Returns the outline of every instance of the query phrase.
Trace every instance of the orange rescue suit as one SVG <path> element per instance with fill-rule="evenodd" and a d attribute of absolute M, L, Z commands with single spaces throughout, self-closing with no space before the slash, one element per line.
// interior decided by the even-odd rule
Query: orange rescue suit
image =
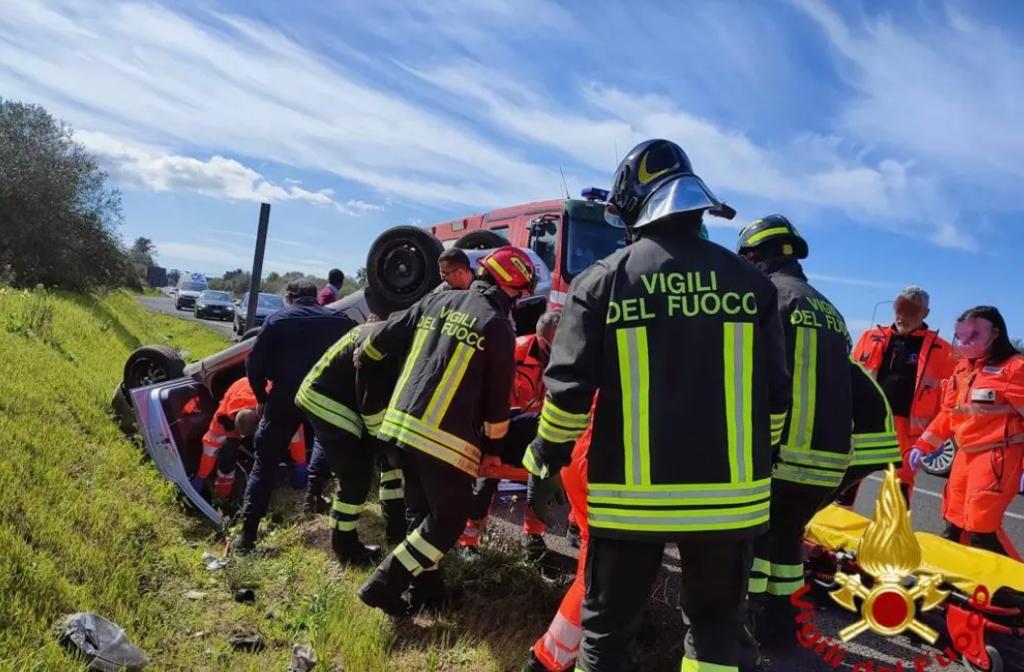
<path fill-rule="evenodd" d="M 543 374 L 545 365 L 537 356 L 539 352 L 539 345 L 535 334 L 517 337 L 516 342 L 515 353 L 516 371 L 514 383 L 510 401 L 510 408 L 518 408 L 525 412 L 540 412 L 545 396 L 545 387 L 543 381 Z"/>
<path fill-rule="evenodd" d="M 909 418 L 894 418 L 904 465 L 897 471 L 901 482 L 912 487 L 914 482 L 914 473 L 909 467 L 907 454 L 914 443 L 940 411 L 942 394 L 941 385 L 951 374 L 956 363 L 951 344 L 938 336 L 938 332 L 923 328 L 919 328 L 908 335 L 923 338 L 918 358 L 914 394 Z M 858 340 L 851 356 L 877 379 L 887 349 L 895 331 L 892 326 L 883 327 L 879 326 L 864 332 Z"/>
<path fill-rule="evenodd" d="M 237 431 L 227 429 L 222 423 L 222 417 L 233 421 L 239 411 L 256 408 L 258 403 L 247 377 L 243 377 L 230 386 L 223 397 L 203 438 L 203 449 L 196 475 L 200 478 L 207 478 L 216 466 L 218 453 L 228 440 L 241 438 Z M 289 448 L 292 461 L 297 464 L 306 464 L 306 449 L 303 429 L 301 425 L 291 440 Z M 268 383 L 267 389 L 268 393 L 272 385 Z"/>
<path fill-rule="evenodd" d="M 935 450 L 950 438 L 956 443 L 957 449 L 943 500 L 943 514 L 946 520 L 969 532 L 987 533 L 1000 532 L 1004 513 L 1017 493 L 1024 464 L 1024 355 L 1014 355 L 998 365 L 988 365 L 981 361 L 960 360 L 952 376 L 944 385 L 941 410 L 915 445 L 926 453 Z"/>

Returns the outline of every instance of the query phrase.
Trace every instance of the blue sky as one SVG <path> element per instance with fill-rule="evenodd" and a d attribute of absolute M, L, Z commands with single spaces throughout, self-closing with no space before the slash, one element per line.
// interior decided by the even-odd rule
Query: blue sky
<path fill-rule="evenodd" d="M 713 222 L 712 238 L 732 248 L 738 226 L 774 211 L 787 214 L 811 242 L 807 270 L 859 333 L 869 322 L 876 303 L 891 299 L 904 284 L 921 284 L 933 294 L 933 324 L 949 335 L 954 317 L 968 306 L 990 302 L 1005 311 L 1014 335 L 1024 335 L 1024 303 L 1018 294 L 1023 208 L 1018 197 L 1024 175 L 1024 3 L 752 1 L 577 3 L 525 0 L 405 2 L 128 2 L 0 0 L 0 96 L 42 104 L 69 123 L 124 191 L 124 239 L 145 235 L 156 241 L 162 265 L 217 273 L 251 264 L 252 236 L 261 199 L 274 202 L 265 269 L 323 273 L 332 265 L 354 273 L 376 234 L 393 224 L 420 224 L 561 194 L 560 167 L 574 195 L 584 186 L 606 186 L 620 155 L 639 140 L 661 136 L 680 142 L 711 189 L 740 211 L 735 223 Z"/>

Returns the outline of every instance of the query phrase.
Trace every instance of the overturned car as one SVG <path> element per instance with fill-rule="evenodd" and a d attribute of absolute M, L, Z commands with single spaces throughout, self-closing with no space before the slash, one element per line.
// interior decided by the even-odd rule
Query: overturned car
<path fill-rule="evenodd" d="M 153 462 L 164 477 L 177 485 L 187 499 L 213 524 L 221 528 L 225 522 L 223 514 L 190 485 L 189 478 L 197 470 L 202 450 L 202 439 L 226 390 L 245 375 L 245 362 L 259 329 L 250 329 L 235 344 L 220 352 L 187 365 L 177 352 L 165 346 L 144 346 L 133 352 L 126 362 L 122 382 L 114 393 L 112 405 L 124 429 L 138 431 Z M 444 248 L 428 233 L 413 227 L 397 227 L 382 234 L 371 248 L 369 260 L 378 266 L 368 276 L 370 286 L 330 304 L 328 308 L 345 313 L 357 323 L 365 322 L 371 313 L 382 317 L 411 305 L 438 286 L 437 259 Z M 539 256 L 531 250 L 526 250 L 538 270 L 538 281 L 533 297 L 518 303 L 513 314 L 518 335 L 532 333 L 538 318 L 546 309 L 551 287 L 551 274 Z M 240 496 L 253 458 L 248 446 L 242 445 L 237 468 L 243 472 L 236 480 L 235 499 Z M 474 268 L 489 250 L 472 249 L 466 251 Z"/>

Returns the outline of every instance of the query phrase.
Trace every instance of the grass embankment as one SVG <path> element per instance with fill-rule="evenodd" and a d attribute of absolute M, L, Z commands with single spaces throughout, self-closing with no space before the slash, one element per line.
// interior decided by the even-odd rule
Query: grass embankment
<path fill-rule="evenodd" d="M 488 554 L 474 564 L 445 561 L 470 594 L 463 609 L 449 616 L 396 623 L 360 604 L 353 593 L 367 573 L 342 570 L 330 557 L 325 518 L 305 522 L 286 512 L 280 500 L 261 554 L 251 559 L 233 559 L 223 571 L 207 572 L 200 559 L 205 550 L 220 554 L 224 545 L 201 521 L 186 513 L 175 492 L 143 458 L 142 447 L 119 432 L 108 416 L 107 404 L 128 353 L 143 343 L 164 343 L 186 352 L 187 360 L 206 356 L 227 344 L 219 334 L 193 323 L 146 311 L 125 292 L 95 297 L 0 290 L 0 670 L 82 670 L 58 645 L 50 628 L 63 614 L 93 610 L 126 628 L 128 637 L 152 658 L 155 670 L 285 670 L 293 643 L 311 643 L 321 658 L 317 670 L 516 670 L 529 644 L 544 630 L 561 592 L 544 585 L 529 569 L 508 555 Z M 260 653 L 233 652 L 227 641 L 233 633 L 256 631 L 264 636 L 268 647 Z M 257 597 L 255 606 L 234 603 L 231 595 L 240 587 L 254 587 Z M 372 539 L 380 520 L 367 520 Z"/>

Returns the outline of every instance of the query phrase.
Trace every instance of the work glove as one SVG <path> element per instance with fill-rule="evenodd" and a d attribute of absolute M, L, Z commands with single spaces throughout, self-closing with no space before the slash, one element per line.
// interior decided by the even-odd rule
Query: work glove
<path fill-rule="evenodd" d="M 924 454 L 922 450 L 914 446 L 909 453 L 907 459 L 907 465 L 913 473 L 918 471 Z"/>
<path fill-rule="evenodd" d="M 560 471 L 554 474 L 546 477 L 539 477 L 533 474 L 529 475 L 527 485 L 527 503 L 537 518 L 547 525 L 551 525 L 553 521 L 550 516 L 552 506 L 564 505 L 566 501 Z"/>
<path fill-rule="evenodd" d="M 1020 494 L 1024 494 L 1024 474 L 1022 474 L 1019 485 L 1018 489 L 1018 493 Z"/>
<path fill-rule="evenodd" d="M 305 489 L 308 481 L 308 466 L 305 464 L 295 464 L 291 473 L 290 482 L 292 489 L 301 490 Z"/>
<path fill-rule="evenodd" d="M 190 480 L 190 484 L 193 489 L 202 496 L 206 497 L 206 479 L 202 478 L 198 476 L 193 476 Z"/>

